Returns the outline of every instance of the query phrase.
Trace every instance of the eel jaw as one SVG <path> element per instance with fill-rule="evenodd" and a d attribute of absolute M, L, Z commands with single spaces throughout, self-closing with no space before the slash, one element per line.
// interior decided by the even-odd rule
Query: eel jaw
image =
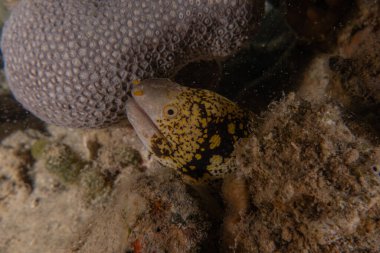
<path fill-rule="evenodd" d="M 163 137 L 162 133 L 161 133 L 157 127 L 147 114 L 138 104 L 133 97 L 129 96 L 126 103 L 126 111 L 127 117 L 137 134 L 139 138 L 147 149 L 152 153 L 151 146 L 151 140 L 153 136 Z"/>

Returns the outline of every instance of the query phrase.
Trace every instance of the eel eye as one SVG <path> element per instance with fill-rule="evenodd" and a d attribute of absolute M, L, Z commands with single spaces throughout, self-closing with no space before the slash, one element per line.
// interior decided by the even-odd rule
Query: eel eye
<path fill-rule="evenodd" d="M 178 113 L 178 108 L 176 106 L 172 105 L 168 105 L 164 107 L 163 113 L 165 117 L 170 118 L 174 118 Z"/>

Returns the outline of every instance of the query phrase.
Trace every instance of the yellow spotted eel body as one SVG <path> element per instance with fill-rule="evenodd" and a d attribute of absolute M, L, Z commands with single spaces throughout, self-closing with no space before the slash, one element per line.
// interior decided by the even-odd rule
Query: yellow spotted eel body
<path fill-rule="evenodd" d="M 184 175 L 196 180 L 203 180 L 213 178 L 219 178 L 230 172 L 233 167 L 231 163 L 234 146 L 239 139 L 249 136 L 252 132 L 252 114 L 240 108 L 229 100 L 213 92 L 207 90 L 190 88 L 181 86 L 167 79 L 151 79 L 134 84 L 132 90 L 132 96 L 127 103 L 127 114 L 130 121 L 143 143 L 156 157 L 162 164 L 175 169 Z"/>

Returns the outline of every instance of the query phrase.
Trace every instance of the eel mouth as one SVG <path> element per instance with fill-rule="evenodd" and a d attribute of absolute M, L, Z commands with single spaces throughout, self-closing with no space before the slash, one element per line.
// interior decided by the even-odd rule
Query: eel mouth
<path fill-rule="evenodd" d="M 151 142 L 153 135 L 164 139 L 167 141 L 165 137 L 161 132 L 154 122 L 145 111 L 132 96 L 128 96 L 126 104 L 126 111 L 127 117 L 137 134 L 140 139 L 146 147 L 150 150 L 151 148 Z"/>
<path fill-rule="evenodd" d="M 134 128 L 136 129 L 151 128 L 160 135 L 162 135 L 162 134 L 154 122 L 145 111 L 136 101 L 133 97 L 134 96 L 128 96 L 128 98 L 126 106 L 127 112 L 127 116 Z M 133 122 L 138 122 L 141 121 L 145 123 L 149 123 L 146 125 L 134 125 Z"/>

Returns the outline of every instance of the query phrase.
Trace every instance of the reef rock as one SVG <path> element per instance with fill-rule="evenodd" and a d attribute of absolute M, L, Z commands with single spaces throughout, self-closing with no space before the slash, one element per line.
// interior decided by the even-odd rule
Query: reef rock
<path fill-rule="evenodd" d="M 264 0 L 205 1 L 142 1 L 126 0 L 88 1 L 66 0 L 23 0 L 13 10 L 10 18 L 5 26 L 2 41 L 2 48 L 4 55 L 9 86 L 15 96 L 27 109 L 46 122 L 71 127 L 98 127 L 111 124 L 125 117 L 125 103 L 127 99 L 128 85 L 131 80 L 153 77 L 169 77 L 180 67 L 191 61 L 202 59 L 213 59 L 227 56 L 239 49 L 251 34 L 263 12 Z"/>
<path fill-rule="evenodd" d="M 237 148 L 239 171 L 236 176 L 246 181 L 246 191 L 240 185 L 235 198 L 227 195 L 229 206 L 242 206 L 232 211 L 240 214 L 237 219 L 225 221 L 225 241 L 230 242 L 229 249 L 238 252 L 378 252 L 380 236 L 380 207 L 379 203 L 380 197 L 380 147 L 363 137 L 343 120 L 344 116 L 340 108 L 332 103 L 320 105 L 304 101 L 291 94 L 284 101 L 272 105 L 271 110 L 266 113 L 256 139 L 251 138 Z M 229 193 L 236 188 L 233 184 L 229 190 L 224 190 Z"/>

